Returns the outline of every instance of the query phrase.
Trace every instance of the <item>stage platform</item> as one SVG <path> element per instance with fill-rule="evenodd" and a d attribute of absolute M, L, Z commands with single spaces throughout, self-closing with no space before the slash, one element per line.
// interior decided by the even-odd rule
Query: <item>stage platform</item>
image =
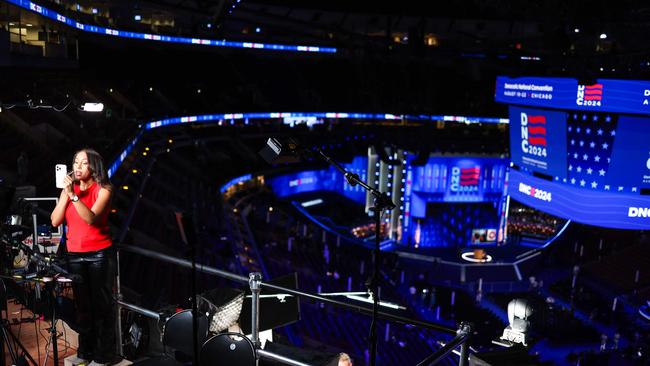
<path fill-rule="evenodd" d="M 392 251 L 406 257 L 418 258 L 425 261 L 432 262 L 445 262 L 456 263 L 460 265 L 473 264 L 513 264 L 541 250 L 540 248 L 530 248 L 532 247 L 513 244 L 508 244 L 500 246 L 470 246 L 462 248 L 454 247 L 434 247 L 418 248 L 402 246 L 397 245 L 392 247 Z M 482 250 L 490 259 L 485 261 L 471 260 L 474 258 L 462 254 L 469 253 L 473 254 L 478 250 Z"/>
<path fill-rule="evenodd" d="M 480 279 L 485 282 L 503 282 L 522 281 L 526 279 L 528 274 L 540 264 L 544 248 L 533 249 L 524 246 L 514 245 L 485 247 L 447 248 L 417 248 L 401 246 L 394 246 L 388 251 L 397 255 L 405 262 L 423 272 L 432 274 L 439 280 L 451 283 L 462 283 L 478 281 Z"/>

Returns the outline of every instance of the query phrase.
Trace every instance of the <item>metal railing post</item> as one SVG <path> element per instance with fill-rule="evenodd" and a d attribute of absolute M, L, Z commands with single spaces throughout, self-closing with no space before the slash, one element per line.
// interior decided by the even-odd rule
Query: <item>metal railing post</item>
<path fill-rule="evenodd" d="M 456 336 L 437 351 L 432 354 L 418 364 L 418 366 L 430 366 L 436 364 L 453 352 L 459 345 L 461 349 L 461 354 L 459 364 L 461 366 L 468 366 L 469 348 L 468 341 L 471 335 L 472 327 L 470 323 L 462 322 L 456 332 Z"/>
<path fill-rule="evenodd" d="M 262 277 L 261 273 L 257 272 L 253 272 L 249 274 L 249 284 L 251 291 L 252 295 L 251 316 L 251 331 L 252 333 L 251 340 L 255 347 L 258 348 L 262 345 L 259 338 L 259 313 L 260 295 L 261 289 L 260 285 L 261 283 Z"/>
<path fill-rule="evenodd" d="M 458 330 L 458 334 L 465 334 L 467 337 L 460 347 L 460 355 L 459 366 L 469 366 L 469 342 L 471 338 L 472 328 L 471 324 L 466 322 L 461 322 L 460 326 Z"/>
<path fill-rule="evenodd" d="M 116 317 L 117 321 L 117 349 L 118 355 L 123 356 L 123 346 L 122 342 L 123 340 L 121 320 L 121 308 L 120 304 L 123 300 L 121 291 L 120 274 L 120 251 L 118 248 L 116 251 L 116 293 L 115 310 L 117 313 Z"/>

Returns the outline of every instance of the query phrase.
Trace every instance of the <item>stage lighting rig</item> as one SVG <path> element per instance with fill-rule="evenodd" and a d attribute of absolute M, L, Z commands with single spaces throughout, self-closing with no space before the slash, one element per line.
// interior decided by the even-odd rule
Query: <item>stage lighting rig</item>
<path fill-rule="evenodd" d="M 17 107 L 32 109 L 50 109 L 58 112 L 62 112 L 72 105 L 77 105 L 79 111 L 86 112 L 102 112 L 104 109 L 104 103 L 86 102 L 78 104 L 70 98 L 64 105 L 56 105 L 48 102 L 42 99 L 35 100 L 28 97 L 28 99 L 24 102 L 6 103 L 0 102 L 0 112 Z"/>

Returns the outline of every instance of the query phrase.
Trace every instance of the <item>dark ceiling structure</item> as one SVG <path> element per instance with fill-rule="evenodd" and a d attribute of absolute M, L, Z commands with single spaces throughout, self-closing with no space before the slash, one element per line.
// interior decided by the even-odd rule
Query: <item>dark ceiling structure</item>
<path fill-rule="evenodd" d="M 163 0 L 129 1 L 112 0 L 92 1 L 45 0 L 44 5 L 62 9 L 67 16 L 81 16 L 100 25 L 163 34 L 257 42 L 334 46 L 344 55 L 372 55 L 425 58 L 433 62 L 442 62 L 455 57 L 475 58 L 497 66 L 506 62 L 511 71 L 514 63 L 532 63 L 542 60 L 548 72 L 556 74 L 586 73 L 585 77 L 606 76 L 624 77 L 648 71 L 650 56 L 650 21 L 650 5 L 639 0 L 609 1 L 562 1 L 450 0 L 443 3 L 408 0 L 397 2 L 344 1 L 250 0 Z"/>

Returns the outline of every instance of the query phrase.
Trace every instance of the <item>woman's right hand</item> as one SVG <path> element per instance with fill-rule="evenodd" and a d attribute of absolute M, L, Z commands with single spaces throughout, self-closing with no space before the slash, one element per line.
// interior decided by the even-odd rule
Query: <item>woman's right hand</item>
<path fill-rule="evenodd" d="M 64 178 L 63 182 L 64 184 L 63 192 L 70 197 L 70 195 L 71 197 L 74 193 L 73 187 L 74 181 L 70 175 L 66 175 Z"/>
<path fill-rule="evenodd" d="M 64 187 L 61 191 L 60 197 L 58 202 L 51 215 L 51 221 L 53 227 L 57 227 L 62 224 L 65 218 L 65 211 L 70 200 L 74 194 L 73 186 L 74 182 L 71 176 L 68 175 L 63 178 Z"/>

